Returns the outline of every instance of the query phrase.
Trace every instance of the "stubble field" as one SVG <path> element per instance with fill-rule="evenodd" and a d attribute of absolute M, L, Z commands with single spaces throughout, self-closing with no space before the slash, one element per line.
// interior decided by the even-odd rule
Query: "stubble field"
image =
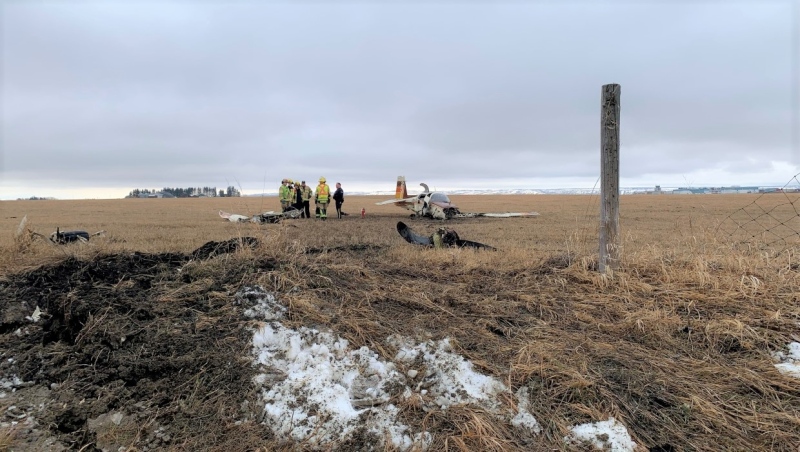
<path fill-rule="evenodd" d="M 409 219 L 406 210 L 373 204 L 384 197 L 347 197 L 342 220 L 288 220 L 276 225 L 232 224 L 219 218 L 218 210 L 249 215 L 278 208 L 277 198 L 147 199 L 3 202 L 0 235 L 0 332 L 1 450 L 125 450 L 593 450 L 574 429 L 581 425 L 613 421 L 624 430 L 594 434 L 594 444 L 617 450 L 797 450 L 800 443 L 800 381 L 774 364 L 793 364 L 786 345 L 800 341 L 797 195 L 634 195 L 621 197 L 621 269 L 607 276 L 596 273 L 599 198 L 590 196 L 452 196 L 463 212 L 538 211 L 540 217 L 524 219 L 462 219 L 446 222 L 463 238 L 492 245 L 500 251 L 418 248 L 404 242 L 394 228 L 402 220 L 419 233 L 429 235 L 441 222 Z M 309 367 L 304 381 L 286 370 L 300 362 L 304 348 L 282 349 L 280 343 L 254 343 L 254 332 L 315 345 L 313 354 L 330 356 L 329 367 Z M 14 233 L 25 215 L 28 229 L 47 235 L 57 228 L 107 232 L 87 243 L 57 246 Z M 372 373 L 339 370 L 317 387 L 307 382 L 348 357 L 350 349 L 373 358 Z M 333 386 L 351 397 L 345 415 L 314 397 Z M 469 383 L 438 366 L 446 350 L 473 373 Z M 372 383 L 370 404 L 358 406 L 355 381 L 349 371 Z M 403 340 L 440 351 L 402 360 Z M 347 340 L 346 350 L 330 351 L 321 334 Z M 282 307 L 254 316 L 247 312 L 262 309 L 268 293 Z M 474 382 L 490 378 L 492 391 Z M 291 395 L 290 409 L 278 404 Z"/>

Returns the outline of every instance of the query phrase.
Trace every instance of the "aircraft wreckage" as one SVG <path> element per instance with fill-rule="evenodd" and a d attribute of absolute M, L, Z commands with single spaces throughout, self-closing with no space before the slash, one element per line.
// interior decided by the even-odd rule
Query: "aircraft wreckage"
<path fill-rule="evenodd" d="M 440 192 L 431 192 L 427 184 L 419 183 L 425 191 L 410 197 L 407 192 L 405 177 L 400 175 L 397 180 L 396 194 L 394 199 L 379 202 L 375 205 L 382 205 L 393 204 L 399 207 L 413 211 L 412 218 L 427 218 L 443 220 L 458 218 L 470 218 L 483 217 L 502 218 L 525 217 L 534 217 L 540 215 L 536 212 L 518 213 L 507 212 L 503 213 L 462 213 L 455 204 L 451 202 L 447 194 Z"/>
<path fill-rule="evenodd" d="M 398 222 L 396 227 L 398 232 L 408 243 L 430 247 L 439 248 L 455 247 L 460 248 L 465 248 L 465 247 L 497 251 L 494 247 L 477 242 L 461 239 L 457 233 L 453 230 L 448 228 L 440 227 L 430 236 L 424 236 L 416 233 L 403 222 Z"/>
<path fill-rule="evenodd" d="M 106 231 L 102 230 L 94 233 L 90 233 L 86 231 L 82 230 L 61 231 L 59 227 L 57 227 L 56 231 L 50 234 L 49 237 L 34 231 L 26 227 L 27 221 L 27 215 L 25 215 L 17 229 L 15 236 L 20 238 L 26 231 L 32 238 L 41 238 L 49 241 L 54 244 L 62 245 L 75 242 L 88 242 L 91 237 L 101 236 L 105 234 Z"/>
<path fill-rule="evenodd" d="M 293 207 L 283 212 L 268 211 L 251 216 L 237 214 L 233 214 L 219 210 L 219 216 L 231 222 L 249 222 L 261 224 L 266 223 L 277 223 L 284 219 L 289 219 L 298 218 L 302 215 L 303 211 Z"/>

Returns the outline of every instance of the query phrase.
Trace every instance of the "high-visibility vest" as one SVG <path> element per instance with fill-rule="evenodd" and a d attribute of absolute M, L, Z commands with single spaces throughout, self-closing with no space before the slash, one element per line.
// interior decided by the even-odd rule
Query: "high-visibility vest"
<path fill-rule="evenodd" d="M 288 201 L 289 199 L 290 193 L 289 187 L 285 185 L 281 185 L 279 189 L 279 197 L 280 201 Z"/>
<path fill-rule="evenodd" d="M 315 194 L 317 201 L 321 203 L 328 203 L 330 194 L 330 189 L 328 185 L 324 183 L 322 183 L 317 186 Z"/>
<path fill-rule="evenodd" d="M 302 194 L 302 199 L 305 203 L 305 201 L 309 201 L 313 193 L 312 188 L 311 190 L 310 186 L 306 185 L 307 186 L 301 186 Z"/>

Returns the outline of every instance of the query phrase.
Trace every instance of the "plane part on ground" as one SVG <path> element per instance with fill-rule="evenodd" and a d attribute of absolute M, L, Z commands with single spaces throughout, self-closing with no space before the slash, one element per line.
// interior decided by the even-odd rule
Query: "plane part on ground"
<path fill-rule="evenodd" d="M 102 230 L 91 234 L 86 231 L 81 230 L 67 231 L 60 231 L 60 228 L 56 228 L 58 229 L 50 235 L 49 239 L 52 243 L 59 244 L 64 244 L 76 242 L 88 242 L 91 237 L 105 234 L 105 231 Z"/>
<path fill-rule="evenodd" d="M 88 241 L 90 237 L 89 233 L 85 231 L 75 230 L 77 231 L 63 231 L 65 232 L 58 231 L 51 234 L 50 239 L 52 242 L 62 244 L 79 241 Z"/>
<path fill-rule="evenodd" d="M 478 217 L 501 218 L 510 218 L 519 217 L 524 218 L 540 216 L 538 212 L 529 212 L 523 213 L 509 212 L 504 213 L 460 213 L 454 216 L 454 218 L 474 218 Z"/>
<path fill-rule="evenodd" d="M 430 237 L 417 234 L 409 227 L 403 222 L 398 222 L 396 227 L 399 234 L 409 243 L 420 245 L 429 246 L 433 246 L 433 242 Z"/>
<path fill-rule="evenodd" d="M 462 248 L 467 247 L 479 249 L 496 250 L 494 247 L 477 242 L 461 239 L 454 230 L 446 228 L 439 228 L 430 236 L 424 236 L 416 233 L 403 222 L 398 222 L 396 227 L 398 232 L 408 243 L 436 248 L 455 247 Z"/>
<path fill-rule="evenodd" d="M 265 223 L 277 223 L 284 219 L 290 219 L 299 218 L 304 212 L 294 207 L 290 207 L 286 211 L 282 212 L 269 211 L 258 214 L 252 216 L 248 216 L 239 214 L 233 214 L 219 210 L 219 216 L 231 222 L 251 222 L 260 224 Z"/>

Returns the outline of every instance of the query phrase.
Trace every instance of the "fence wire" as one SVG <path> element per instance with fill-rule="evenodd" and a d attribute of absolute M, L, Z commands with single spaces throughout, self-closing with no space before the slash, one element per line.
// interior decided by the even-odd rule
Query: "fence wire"
<path fill-rule="evenodd" d="M 800 182 L 800 173 L 794 175 L 790 181 L 781 188 L 773 191 L 766 191 L 758 196 L 755 200 L 731 213 L 721 221 L 716 230 L 718 235 L 733 241 L 742 242 L 756 242 L 768 246 L 794 246 L 800 244 Z"/>

